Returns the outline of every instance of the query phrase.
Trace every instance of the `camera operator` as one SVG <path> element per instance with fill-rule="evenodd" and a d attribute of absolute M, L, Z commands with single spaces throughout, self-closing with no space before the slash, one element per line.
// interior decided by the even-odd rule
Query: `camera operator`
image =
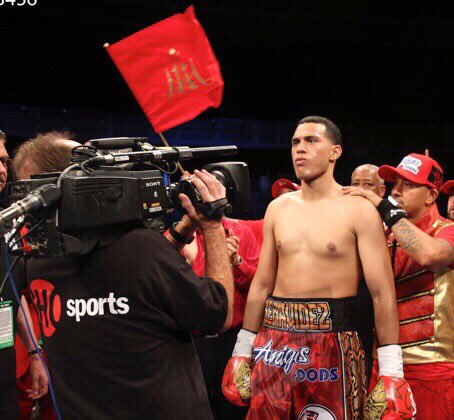
<path fill-rule="evenodd" d="M 28 140 L 20 145 L 16 151 L 11 165 L 16 179 L 22 180 L 29 179 L 34 175 L 52 172 L 59 172 L 69 166 L 72 156 L 72 149 L 81 144 L 73 140 L 73 134 L 66 131 L 52 131 L 38 134 L 35 138 Z M 28 357 L 26 350 L 19 335 L 15 343 L 16 353 L 18 399 L 19 405 L 19 419 L 29 419 L 37 399 L 27 391 L 31 386 L 33 379 L 30 367 L 31 362 Z M 56 416 L 50 396 L 49 394 L 38 400 L 41 420 L 53 420 Z M 32 302 L 32 298 L 28 290 L 24 290 L 25 301 L 34 320 L 38 320 L 38 315 Z M 35 334 L 39 334 L 39 329 L 35 323 Z M 46 361 L 44 350 L 42 355 Z"/>
<path fill-rule="evenodd" d="M 7 269 L 3 266 L 4 256 L 2 256 L 0 264 L 1 268 L 0 288 L 4 289 L 0 293 L 0 318 L 1 330 L 0 353 L 0 418 L 5 419 L 17 418 L 18 412 L 16 385 L 16 369 L 13 331 L 17 331 L 23 342 L 26 350 L 33 352 L 33 344 L 28 334 L 24 317 L 22 312 L 18 312 L 18 303 L 15 298 L 8 279 L 3 283 L 3 279 Z M 31 380 L 30 387 L 25 390 L 31 399 L 37 399 L 47 393 L 47 377 L 41 362 L 37 354 L 29 354 L 30 360 L 30 370 Z M 0 130 L 0 192 L 5 188 L 11 161 L 5 146 L 6 135 Z M 27 319 L 33 330 L 33 326 L 24 297 L 22 301 Z M 16 285 L 19 295 L 24 287 L 24 283 L 19 281 Z M 13 275 L 19 270 L 15 269 Z"/>
<path fill-rule="evenodd" d="M 191 268 L 159 232 L 138 227 L 118 226 L 87 234 L 97 242 L 91 253 L 78 257 L 31 259 L 27 264 L 26 273 L 41 316 L 47 354 L 60 409 L 64 418 L 195 418 L 212 418 L 200 366 L 189 331 L 212 334 L 229 327 L 232 320 L 233 278 L 221 220 L 209 219 L 195 209 L 187 196 L 180 194 L 180 198 L 189 218 L 203 232 L 206 255 L 206 278 L 198 278 Z M 192 181 L 204 202 L 213 202 L 225 197 L 225 189 L 214 176 L 205 171 L 195 171 Z"/>
<path fill-rule="evenodd" d="M 70 163 L 72 156 L 72 149 L 81 144 L 73 140 L 73 134 L 66 131 L 52 131 L 45 133 L 39 133 L 36 137 L 25 142 L 17 149 L 12 165 L 13 171 L 16 178 L 20 180 L 30 179 L 31 175 L 63 171 Z"/>

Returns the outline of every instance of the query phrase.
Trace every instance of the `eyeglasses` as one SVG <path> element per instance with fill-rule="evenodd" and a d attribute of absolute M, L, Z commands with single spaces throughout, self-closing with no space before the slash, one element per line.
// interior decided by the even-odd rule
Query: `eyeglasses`
<path fill-rule="evenodd" d="M 7 169 L 10 168 L 12 161 L 8 156 L 2 156 L 4 157 L 0 157 L 0 162 L 3 166 L 3 167 Z"/>

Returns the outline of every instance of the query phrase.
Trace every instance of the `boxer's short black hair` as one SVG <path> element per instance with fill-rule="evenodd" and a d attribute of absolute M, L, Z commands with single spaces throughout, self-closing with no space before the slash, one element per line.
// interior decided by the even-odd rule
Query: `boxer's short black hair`
<path fill-rule="evenodd" d="M 299 121 L 296 126 L 298 126 L 304 123 L 312 123 L 323 124 L 326 128 L 326 132 L 328 136 L 332 141 L 336 145 L 342 145 L 342 136 L 340 130 L 337 125 L 327 118 L 319 116 L 307 116 Z"/>

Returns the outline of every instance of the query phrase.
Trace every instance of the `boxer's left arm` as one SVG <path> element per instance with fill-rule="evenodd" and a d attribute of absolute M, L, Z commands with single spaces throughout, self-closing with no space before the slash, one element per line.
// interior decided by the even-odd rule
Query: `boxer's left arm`
<path fill-rule="evenodd" d="M 378 338 L 379 345 L 397 344 L 399 340 L 398 315 L 396 297 L 391 263 L 387 247 L 382 224 L 379 214 L 369 202 L 355 199 L 355 214 L 353 218 L 355 231 L 357 238 L 358 250 L 362 265 L 364 277 L 372 297 L 374 309 L 376 330 Z"/>
<path fill-rule="evenodd" d="M 365 419 L 396 418 L 414 418 L 416 411 L 410 387 L 403 377 L 403 370 L 402 351 L 399 342 L 399 330 L 397 304 L 391 263 L 384 235 L 381 218 L 370 202 L 363 201 L 355 203 L 355 210 L 354 223 L 357 239 L 359 253 L 365 279 L 373 300 L 376 330 L 379 344 L 377 350 L 380 380 L 368 398 L 365 407 Z M 386 405 L 377 404 L 377 400 L 386 400 Z"/>

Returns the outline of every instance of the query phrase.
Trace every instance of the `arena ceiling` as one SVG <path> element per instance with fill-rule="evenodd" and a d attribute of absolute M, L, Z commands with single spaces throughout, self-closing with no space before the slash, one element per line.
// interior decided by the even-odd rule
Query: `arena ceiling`
<path fill-rule="evenodd" d="M 323 114 L 346 123 L 446 124 L 451 123 L 449 83 L 453 69 L 449 67 L 450 34 L 453 22 L 441 5 L 415 2 L 401 4 L 381 2 L 274 1 L 268 0 L 235 2 L 193 1 L 197 16 L 205 29 L 221 66 L 225 82 L 224 100 L 220 109 L 208 111 L 205 116 L 295 120 L 306 114 Z M 4 5 L 0 7 L 0 102 L 4 103 L 96 109 L 132 113 L 141 112 L 102 46 L 106 42 L 114 42 L 169 15 L 183 11 L 191 2 L 160 0 L 137 1 L 131 0 L 38 0 L 37 6 L 22 8 Z"/>

